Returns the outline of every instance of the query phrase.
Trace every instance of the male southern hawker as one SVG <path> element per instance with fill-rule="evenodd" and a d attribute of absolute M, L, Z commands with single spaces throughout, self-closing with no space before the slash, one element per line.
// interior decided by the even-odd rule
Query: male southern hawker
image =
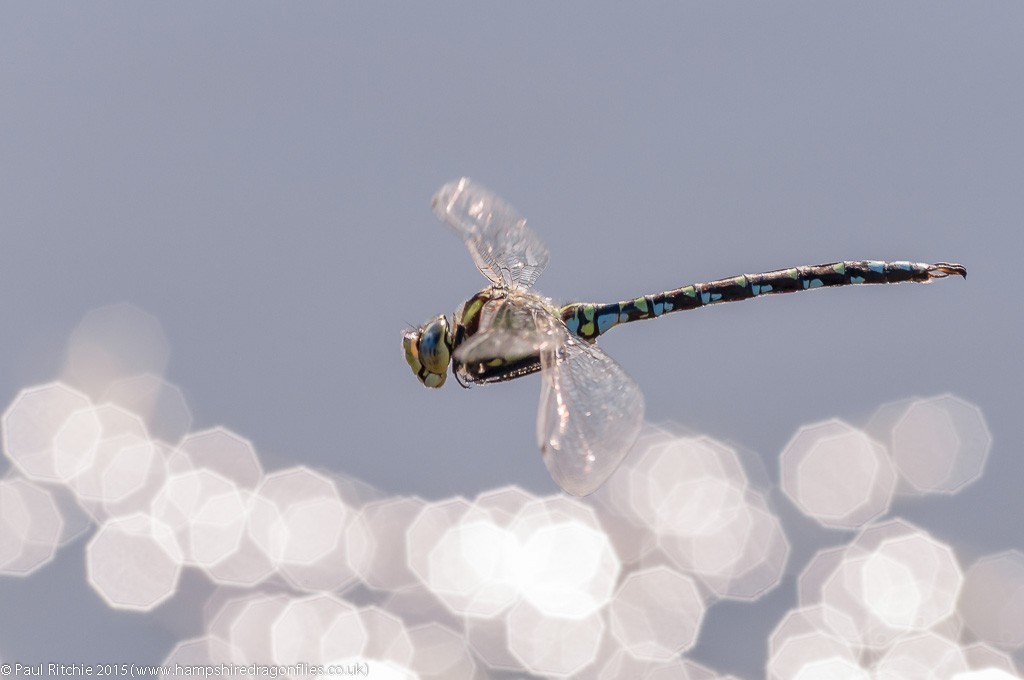
<path fill-rule="evenodd" d="M 506 381 L 541 370 L 542 385 L 537 424 L 538 445 L 553 479 L 568 493 L 584 496 L 596 490 L 617 468 L 637 438 L 643 420 L 644 402 L 641 390 L 628 374 L 594 343 L 597 337 L 616 325 L 723 302 L 831 286 L 874 283 L 925 282 L 955 274 L 966 277 L 966 269 L 959 264 L 864 261 L 848 261 L 736 276 L 609 304 L 573 303 L 558 308 L 549 300 L 529 291 L 550 258 L 546 247 L 515 210 L 494 193 L 465 177 L 442 187 L 432 200 L 435 214 L 462 237 L 479 271 L 492 283 L 457 308 L 451 323 L 443 314 L 402 336 L 405 358 L 419 380 L 427 387 L 442 387 L 450 362 L 453 375 L 462 386 Z"/>

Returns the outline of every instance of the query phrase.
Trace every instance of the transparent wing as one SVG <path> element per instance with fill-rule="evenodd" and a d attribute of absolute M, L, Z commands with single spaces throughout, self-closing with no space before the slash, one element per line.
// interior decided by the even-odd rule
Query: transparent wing
<path fill-rule="evenodd" d="M 548 344 L 541 352 L 543 369 L 542 386 L 537 425 L 538 444 L 551 476 L 567 493 L 580 496 L 592 493 L 615 471 L 637 439 L 643 421 L 644 401 L 640 388 L 624 370 L 599 348 L 571 336 L 564 329 L 562 342 Z"/>
<path fill-rule="evenodd" d="M 433 198 L 433 208 L 436 215 L 462 237 L 477 267 L 494 284 L 506 289 L 524 291 L 531 287 L 546 266 L 549 258 L 548 250 L 537 236 L 526 224 L 526 220 L 501 198 L 486 188 L 465 177 L 442 187 Z"/>
<path fill-rule="evenodd" d="M 485 363 L 497 358 L 514 359 L 537 353 L 539 349 L 553 342 L 555 319 L 540 301 L 521 296 L 513 296 L 505 299 L 492 314 L 481 317 L 481 329 L 457 348 L 454 355 L 456 359 L 468 364 L 480 362 Z"/>

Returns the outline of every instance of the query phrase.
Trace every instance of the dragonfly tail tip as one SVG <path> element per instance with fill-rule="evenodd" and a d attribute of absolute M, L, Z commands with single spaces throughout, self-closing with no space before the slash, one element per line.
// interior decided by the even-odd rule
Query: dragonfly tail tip
<path fill-rule="evenodd" d="M 967 270 L 963 265 L 955 263 L 938 262 L 930 266 L 929 272 L 933 278 L 944 278 L 950 275 L 958 275 L 966 279 L 967 277 Z"/>

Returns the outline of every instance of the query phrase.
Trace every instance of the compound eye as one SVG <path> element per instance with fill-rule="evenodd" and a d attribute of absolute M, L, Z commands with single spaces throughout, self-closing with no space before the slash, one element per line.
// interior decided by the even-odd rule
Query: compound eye
<path fill-rule="evenodd" d="M 403 336 L 403 341 L 402 341 L 405 359 L 415 374 L 419 375 L 423 367 L 420 361 L 418 353 L 418 346 L 420 335 L 420 331 L 408 331 Z"/>
<path fill-rule="evenodd" d="M 403 336 L 403 348 L 406 361 L 417 377 L 425 386 L 434 388 L 441 387 L 445 381 L 452 350 L 452 339 L 448 322 L 444 315 L 440 315 L 416 330 L 406 332 Z"/>
<path fill-rule="evenodd" d="M 442 375 L 446 373 L 451 357 L 451 337 L 448 322 L 445 316 L 441 315 L 424 326 L 421 330 L 417 346 L 419 359 L 423 366 L 428 372 Z"/>

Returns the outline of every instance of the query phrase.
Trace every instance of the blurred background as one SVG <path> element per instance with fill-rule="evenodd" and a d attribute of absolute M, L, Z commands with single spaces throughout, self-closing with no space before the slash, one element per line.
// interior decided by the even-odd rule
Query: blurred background
<path fill-rule="evenodd" d="M 558 493 L 535 449 L 536 377 L 475 390 L 423 390 L 401 358 L 400 332 L 455 307 L 486 284 L 458 239 L 432 217 L 429 199 L 441 184 L 466 174 L 494 189 L 522 213 L 550 248 L 551 262 L 536 289 L 561 301 L 613 301 L 728 275 L 846 259 L 963 262 L 970 277 L 918 286 L 848 288 L 712 308 L 615 330 L 600 343 L 644 389 L 649 421 L 733 448 L 784 531 L 790 553 L 759 598 L 710 600 L 686 657 L 718 673 L 759 678 L 769 660 L 771 631 L 800 600 L 797 577 L 822 548 L 852 544 L 865 524 L 900 517 L 952 550 L 962 571 L 986 556 L 1023 548 L 1021 481 L 1024 477 L 1018 266 L 1024 215 L 1024 6 L 1018 3 L 820 3 L 474 4 L 187 2 L 170 5 L 6 3 L 0 11 L 0 319 L 0 401 L 6 406 L 5 447 L 11 449 L 12 411 L 21 390 L 61 380 L 90 402 L 148 403 L 148 431 L 171 451 L 189 434 L 220 426 L 250 442 L 264 473 L 304 465 L 335 481 L 353 517 L 365 500 L 417 496 L 416 506 L 516 484 L 528 496 Z M 92 512 L 45 475 L 28 481 L 53 496 L 64 517 L 59 548 L 32 568 L 0 577 L 0 662 L 161 663 L 180 641 L 204 635 L 220 584 L 198 569 L 184 568 L 171 596 L 152 608 L 113 608 L 87 549 L 112 511 Z M 949 394 L 969 422 L 977 472 L 943 493 L 899 495 L 879 511 L 848 525 L 817 521 L 784 490 L 780 456 L 804 426 L 837 418 L 884 441 L 910 400 Z M 25 475 L 9 449 L 0 466 L 9 481 Z M 32 431 L 39 415 L 20 415 L 13 422 Z M 380 603 L 363 581 L 357 599 Z M 968 625 L 958 640 L 985 639 Z M 475 657 L 477 674 L 497 673 Z"/>

